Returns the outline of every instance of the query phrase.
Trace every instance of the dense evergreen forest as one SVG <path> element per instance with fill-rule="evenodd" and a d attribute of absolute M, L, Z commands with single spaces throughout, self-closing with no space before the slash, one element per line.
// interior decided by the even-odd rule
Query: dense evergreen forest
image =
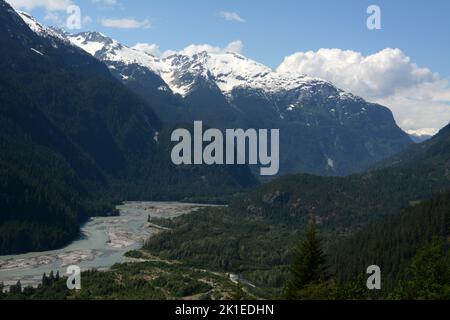
<path fill-rule="evenodd" d="M 376 264 L 383 270 L 384 286 L 391 289 L 397 282 L 408 280 L 408 273 L 407 269 L 412 259 L 417 253 L 419 249 L 431 243 L 433 238 L 448 239 L 450 235 L 450 192 L 431 200 L 406 208 L 387 220 L 371 224 L 362 230 L 355 233 L 330 248 L 330 255 L 339 281 L 346 282 L 357 277 L 365 267 Z M 445 247 L 448 251 L 450 243 L 446 243 Z"/>
<path fill-rule="evenodd" d="M 409 290 L 403 292 L 411 279 L 422 278 L 422 282 L 426 282 L 427 276 L 425 266 L 423 271 L 412 270 L 428 251 L 438 250 L 437 261 L 429 261 L 439 267 L 439 263 L 444 264 L 442 278 L 430 279 L 430 284 L 435 281 L 436 297 L 449 298 L 440 290 L 450 290 L 450 250 L 450 244 L 448 240 L 450 235 L 450 192 L 433 199 L 404 209 L 386 220 L 372 223 L 363 229 L 337 242 L 321 229 L 324 238 L 323 249 L 327 255 L 326 262 L 330 279 L 326 286 L 328 292 L 334 292 L 334 298 L 401 298 L 408 294 L 410 298 L 419 298 Z M 302 230 L 286 225 L 278 225 L 245 217 L 240 218 L 231 212 L 203 212 L 183 217 L 169 225 L 176 231 L 169 233 L 164 233 L 150 240 L 144 249 L 163 258 L 183 261 L 189 265 L 219 271 L 242 273 L 259 288 L 265 288 L 259 293 L 267 298 L 275 296 L 283 297 L 285 286 L 289 278 L 289 266 L 294 262 L 296 242 L 302 237 Z M 383 290 L 377 296 L 370 295 L 365 287 L 366 268 L 374 264 L 381 267 L 383 278 Z M 332 298 L 327 295 L 321 298 Z"/>
<path fill-rule="evenodd" d="M 232 203 L 231 208 L 235 211 L 252 216 L 256 219 L 267 219 L 275 223 L 282 223 L 298 225 L 303 223 L 312 214 L 324 228 L 339 234 L 345 234 L 362 227 L 370 221 L 386 218 L 395 213 L 400 209 L 414 203 L 429 199 L 450 189 L 450 126 L 447 126 L 428 142 L 417 146 L 394 158 L 386 161 L 391 161 L 392 165 L 374 169 L 364 173 L 345 177 L 321 177 L 309 175 L 294 175 L 283 177 L 272 182 L 261 186 L 238 200 Z"/>
<path fill-rule="evenodd" d="M 228 209 L 210 210 L 183 217 L 165 224 L 173 229 L 173 233 L 164 233 L 149 240 L 145 248 L 150 252 L 166 259 L 182 260 L 190 265 L 243 274 L 259 287 L 265 288 L 261 294 L 282 295 L 295 245 L 309 221 L 314 218 L 324 237 L 324 249 L 330 253 L 330 268 L 336 271 L 335 281 L 348 282 L 361 274 L 376 257 L 385 271 L 387 288 L 392 287 L 405 277 L 405 269 L 419 247 L 427 245 L 434 236 L 448 238 L 448 193 L 435 200 L 423 200 L 438 196 L 450 188 L 448 160 L 450 156 L 450 132 L 447 126 L 434 138 L 399 165 L 381 168 L 363 174 L 340 178 L 319 177 L 304 175 L 285 177 L 264 185 L 234 201 Z"/>
<path fill-rule="evenodd" d="M 175 231 L 163 233 L 147 242 L 144 250 L 130 252 L 129 257 L 138 258 L 139 262 L 115 265 L 109 272 L 83 272 L 83 282 L 88 286 L 77 292 L 68 290 L 63 279 L 52 273 L 48 276 L 44 275 L 42 285 L 35 289 L 22 288 L 20 282 L 10 288 L 10 292 L 0 295 L 1 299 L 164 299 L 183 298 L 194 295 L 199 299 L 235 298 L 302 299 L 449 299 L 450 290 L 450 192 L 431 200 L 406 208 L 396 215 L 384 221 L 371 224 L 364 229 L 331 245 L 317 223 L 312 221 L 305 232 L 297 233 L 255 221 L 239 221 L 230 218 L 224 209 L 216 211 L 208 209 L 179 218 L 165 225 L 172 227 Z M 366 267 L 374 264 L 381 267 L 382 290 L 369 291 L 366 286 Z M 238 273 L 246 280 L 236 287 L 228 279 L 228 273 Z M 197 229 L 187 231 L 192 221 L 196 221 Z M 208 219 L 215 217 L 216 227 L 212 229 Z M 209 285 L 205 285 L 205 277 L 210 279 Z M 201 232 L 202 238 L 195 238 Z M 188 236 L 192 232 L 195 237 Z"/>

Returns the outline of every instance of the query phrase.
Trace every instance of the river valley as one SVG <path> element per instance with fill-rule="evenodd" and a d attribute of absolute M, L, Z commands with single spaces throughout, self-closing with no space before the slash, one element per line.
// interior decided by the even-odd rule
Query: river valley
<path fill-rule="evenodd" d="M 120 212 L 120 216 L 108 217 L 93 217 L 81 229 L 82 237 L 61 249 L 51 251 L 4 256 L 0 256 L 0 280 L 6 287 L 20 280 L 23 286 L 36 286 L 41 282 L 43 273 L 55 272 L 59 271 L 60 275 L 64 275 L 68 266 L 73 265 L 79 266 L 82 271 L 90 269 L 105 270 L 115 264 L 125 260 L 124 254 L 128 251 L 140 248 L 146 239 L 159 231 L 148 223 L 148 217 L 170 219 L 194 211 L 206 205 L 173 202 L 127 202 L 117 207 Z"/>

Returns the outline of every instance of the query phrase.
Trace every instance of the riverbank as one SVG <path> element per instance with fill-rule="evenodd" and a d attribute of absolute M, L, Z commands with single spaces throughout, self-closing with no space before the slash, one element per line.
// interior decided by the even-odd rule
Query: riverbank
<path fill-rule="evenodd" d="M 0 256 L 0 281 L 6 286 L 15 284 L 19 279 L 23 286 L 37 286 L 41 281 L 43 273 L 58 272 L 63 275 L 69 265 L 77 265 L 83 270 L 106 270 L 113 265 L 124 261 L 124 254 L 128 251 L 140 248 L 145 240 L 160 231 L 159 227 L 150 224 L 147 218 L 170 219 L 192 212 L 208 205 L 174 202 L 126 202 L 116 208 L 120 212 L 119 216 L 91 218 L 81 229 L 83 236 L 62 249 L 50 251 L 6 256 Z"/>

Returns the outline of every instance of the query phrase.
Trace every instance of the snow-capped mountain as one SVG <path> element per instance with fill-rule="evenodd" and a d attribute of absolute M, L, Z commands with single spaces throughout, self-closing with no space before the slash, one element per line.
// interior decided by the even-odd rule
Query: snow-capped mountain
<path fill-rule="evenodd" d="M 156 57 L 145 52 L 136 50 L 123 45 L 112 39 L 98 32 L 87 32 L 74 35 L 67 35 L 67 38 L 75 45 L 81 48 L 100 60 L 111 62 L 119 62 L 126 65 L 137 64 L 143 67 L 145 67 L 157 73 L 164 72 L 165 68 L 164 62 Z"/>
<path fill-rule="evenodd" d="M 302 172 L 338 175 L 351 173 L 365 168 L 408 147 L 412 142 L 408 136 L 396 125 L 391 112 L 385 107 L 371 103 L 338 88 L 329 82 L 299 74 L 277 72 L 266 66 L 237 53 L 229 52 L 202 52 L 189 54 L 184 51 L 159 58 L 146 51 L 128 47 L 98 32 L 85 32 L 73 35 L 43 27 L 29 16 L 21 14 L 23 18 L 37 34 L 47 37 L 52 36 L 70 43 L 75 48 L 80 48 L 104 63 L 112 74 L 136 93 L 148 101 L 160 118 L 169 123 L 190 123 L 194 120 L 203 120 L 207 126 L 222 128 L 279 128 L 281 132 L 281 147 L 280 173 Z"/>
<path fill-rule="evenodd" d="M 186 96 L 194 85 L 195 80 L 213 81 L 224 94 L 230 95 L 233 89 L 244 88 L 259 89 L 271 94 L 302 88 L 306 92 L 316 85 L 323 87 L 333 85 L 323 80 L 309 77 L 305 75 L 277 72 L 266 66 L 235 52 L 217 53 L 203 52 L 191 55 L 183 53 L 174 54 L 164 58 L 159 58 L 147 52 L 125 46 L 114 40 L 98 32 L 87 32 L 67 37 L 71 42 L 106 63 L 122 63 L 126 65 L 137 65 L 147 68 L 161 77 L 173 92 Z M 356 98 L 349 94 L 337 89 L 332 91 L 338 92 L 339 97 L 348 98 Z M 123 79 L 127 79 L 128 75 L 123 75 Z"/>
<path fill-rule="evenodd" d="M 412 130 L 407 130 L 407 132 L 413 140 L 414 142 L 419 143 L 423 142 L 431 138 L 438 133 L 439 130 L 438 130 L 434 128 L 422 128 L 424 129 Z"/>
<path fill-rule="evenodd" d="M 237 53 L 232 52 L 222 53 L 213 53 L 203 52 L 191 55 L 180 53 L 163 58 L 159 58 L 147 52 L 126 46 L 98 32 L 85 32 L 74 35 L 69 34 L 57 29 L 45 27 L 27 13 L 19 12 L 22 18 L 30 27 L 35 32 L 45 37 L 54 38 L 67 43 L 68 41 L 105 63 L 112 69 L 117 69 L 118 65 L 122 69 L 131 66 L 141 67 L 161 77 L 167 86 L 166 90 L 170 88 L 171 92 L 186 96 L 194 86 L 196 81 L 200 80 L 213 82 L 228 97 L 234 89 L 239 88 L 259 89 L 269 95 L 299 89 L 302 95 L 307 96 L 316 86 L 320 86 L 322 90 L 316 90 L 331 98 L 350 99 L 357 99 L 357 97 L 336 88 L 329 82 L 299 74 L 277 72 L 266 66 Z M 122 80 L 129 80 L 130 74 L 118 72 Z"/>
<path fill-rule="evenodd" d="M 277 107 L 280 119 L 286 118 L 286 113 L 292 113 L 297 108 L 302 108 L 302 103 L 314 97 L 316 99 L 320 96 L 322 100 L 345 102 L 364 102 L 362 99 L 340 89 L 326 81 L 299 74 L 277 72 L 266 66 L 237 53 L 232 52 L 218 53 L 202 52 L 190 55 L 183 53 L 174 54 L 164 58 L 159 58 L 149 53 L 125 46 L 114 40 L 96 32 L 87 32 L 67 37 L 71 42 L 103 61 L 124 81 L 131 82 L 136 75 L 136 69 L 144 70 L 160 77 L 165 83 L 159 86 L 160 90 L 170 91 L 184 97 L 188 96 L 199 83 L 207 84 L 211 88 L 218 88 L 227 99 L 232 103 L 235 90 L 248 90 L 257 91 L 268 99 L 277 101 L 281 97 L 290 97 L 284 107 Z M 352 117 L 351 111 L 342 109 L 339 118 Z M 364 113 L 366 110 L 363 106 L 358 112 Z M 338 112 L 335 108 L 330 112 Z"/>
<path fill-rule="evenodd" d="M 16 11 L 18 12 L 20 16 L 24 21 L 30 28 L 33 31 L 44 37 L 52 39 L 57 39 L 64 42 L 67 42 L 68 40 L 66 37 L 55 29 L 49 28 L 42 25 L 29 14 L 25 12 L 21 11 Z"/>

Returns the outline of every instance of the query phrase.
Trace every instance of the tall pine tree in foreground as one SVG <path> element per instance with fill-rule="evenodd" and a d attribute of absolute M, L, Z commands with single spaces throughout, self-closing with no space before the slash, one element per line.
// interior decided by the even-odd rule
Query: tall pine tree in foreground
<path fill-rule="evenodd" d="M 311 299 L 325 299 L 330 298 L 331 286 L 329 279 L 328 269 L 326 263 L 326 258 L 322 246 L 322 240 L 319 235 L 314 221 L 307 228 L 303 240 L 296 249 L 295 253 L 294 262 L 290 269 L 290 277 L 286 286 L 286 298 L 290 300 Z"/>

